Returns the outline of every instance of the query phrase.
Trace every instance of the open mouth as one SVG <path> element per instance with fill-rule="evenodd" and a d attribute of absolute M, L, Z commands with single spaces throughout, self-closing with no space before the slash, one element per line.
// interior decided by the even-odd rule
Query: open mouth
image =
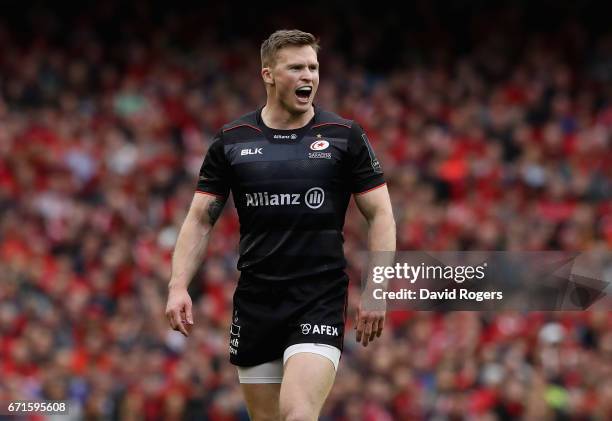
<path fill-rule="evenodd" d="M 295 92 L 298 99 L 302 102 L 307 102 L 309 99 L 312 93 L 312 87 L 310 86 L 304 86 L 297 88 Z"/>

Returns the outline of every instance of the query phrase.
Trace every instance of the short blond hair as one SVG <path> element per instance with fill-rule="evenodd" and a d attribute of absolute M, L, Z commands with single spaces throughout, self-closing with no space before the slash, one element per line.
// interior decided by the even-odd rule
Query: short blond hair
<path fill-rule="evenodd" d="M 295 30 L 278 30 L 273 33 L 262 43 L 260 52 L 262 67 L 269 67 L 274 64 L 277 52 L 283 48 L 289 46 L 311 46 L 317 53 L 320 50 L 319 41 L 315 36 L 309 33 L 294 29 Z"/>

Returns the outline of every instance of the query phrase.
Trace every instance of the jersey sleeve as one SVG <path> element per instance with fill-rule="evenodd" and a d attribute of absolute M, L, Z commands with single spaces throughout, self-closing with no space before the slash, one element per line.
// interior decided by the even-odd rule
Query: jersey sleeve
<path fill-rule="evenodd" d="M 374 153 L 366 134 L 359 124 L 353 123 L 351 127 L 348 141 L 349 169 L 350 188 L 352 193 L 363 193 L 384 184 L 385 180 L 381 166 Z"/>
<path fill-rule="evenodd" d="M 220 196 L 227 197 L 230 189 L 230 179 L 229 164 L 225 155 L 221 132 L 214 136 L 213 141 L 207 152 L 200 170 L 197 186 L 197 192 L 208 193 Z"/>

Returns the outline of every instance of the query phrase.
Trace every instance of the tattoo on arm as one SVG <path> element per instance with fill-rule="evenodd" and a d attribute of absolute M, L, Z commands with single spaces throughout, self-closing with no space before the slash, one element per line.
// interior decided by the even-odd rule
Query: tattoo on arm
<path fill-rule="evenodd" d="M 225 203 L 224 199 L 219 198 L 214 200 L 209 204 L 207 211 L 209 219 L 211 226 L 215 224 L 217 220 L 220 215 L 222 210 Z"/>

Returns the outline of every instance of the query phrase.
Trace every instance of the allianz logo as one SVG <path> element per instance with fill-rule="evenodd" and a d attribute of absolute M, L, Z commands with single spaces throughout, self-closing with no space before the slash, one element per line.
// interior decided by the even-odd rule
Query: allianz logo
<path fill-rule="evenodd" d="M 297 134 L 284 135 L 278 134 L 274 134 L 273 137 L 275 139 L 289 139 L 293 140 L 297 139 Z"/>
<path fill-rule="evenodd" d="M 299 193 L 291 193 L 271 194 L 268 192 L 263 192 L 245 193 L 247 207 L 276 206 L 284 206 L 301 205 L 303 203 L 308 207 L 312 209 L 317 209 L 321 207 L 325 200 L 325 193 L 323 189 L 319 187 L 314 187 L 306 191 L 303 195 Z"/>

